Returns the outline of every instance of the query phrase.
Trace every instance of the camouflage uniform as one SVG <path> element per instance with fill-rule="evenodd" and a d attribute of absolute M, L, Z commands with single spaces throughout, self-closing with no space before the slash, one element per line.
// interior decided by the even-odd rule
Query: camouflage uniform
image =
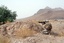
<path fill-rule="evenodd" d="M 46 23 L 44 26 L 43 34 L 44 33 L 45 34 L 49 34 L 51 31 L 52 27 L 51 23 Z"/>

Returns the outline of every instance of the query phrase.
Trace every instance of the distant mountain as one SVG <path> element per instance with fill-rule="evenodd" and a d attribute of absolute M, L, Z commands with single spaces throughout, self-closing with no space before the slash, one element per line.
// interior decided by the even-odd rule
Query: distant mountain
<path fill-rule="evenodd" d="M 46 20 L 49 19 L 47 20 L 52 19 L 64 19 L 64 9 L 63 9 L 59 7 L 60 8 L 55 8 L 53 9 L 49 7 L 45 7 L 47 8 L 41 9 L 36 13 L 32 16 L 25 19 L 29 19 L 32 20 L 30 19 L 37 20 Z"/>

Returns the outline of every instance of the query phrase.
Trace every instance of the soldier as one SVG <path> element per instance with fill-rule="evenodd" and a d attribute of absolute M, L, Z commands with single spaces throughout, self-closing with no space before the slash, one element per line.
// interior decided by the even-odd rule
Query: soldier
<path fill-rule="evenodd" d="M 51 23 L 47 22 L 44 26 L 43 34 L 50 34 L 52 27 Z"/>

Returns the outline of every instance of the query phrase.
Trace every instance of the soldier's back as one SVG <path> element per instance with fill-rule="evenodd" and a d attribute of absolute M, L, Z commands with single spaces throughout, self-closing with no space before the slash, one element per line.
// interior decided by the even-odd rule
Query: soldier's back
<path fill-rule="evenodd" d="M 52 24 L 50 23 L 46 23 L 44 26 L 45 29 L 50 30 L 52 29 Z"/>

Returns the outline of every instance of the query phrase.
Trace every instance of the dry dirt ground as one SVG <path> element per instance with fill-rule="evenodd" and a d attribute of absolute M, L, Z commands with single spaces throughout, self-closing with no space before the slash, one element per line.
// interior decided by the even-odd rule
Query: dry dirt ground
<path fill-rule="evenodd" d="M 52 25 L 53 28 L 52 28 L 51 34 L 50 35 L 44 35 L 44 34 L 40 33 L 41 30 L 43 30 L 42 26 L 37 21 L 31 21 L 30 23 L 28 20 L 27 22 L 20 21 L 20 22 L 13 22 L 13 23 L 9 23 L 9 24 L 7 24 L 0 26 L 0 33 L 1 33 L 1 35 L 0 35 L 0 40 L 1 40 L 0 43 L 4 43 L 5 42 L 5 43 L 64 43 L 64 20 L 63 21 L 58 21 L 58 20 L 50 20 L 50 22 Z M 6 29 L 6 31 L 3 30 Z M 2 36 L 2 33 L 4 36 Z M 6 33 L 5 32 L 6 32 Z M 4 33 L 4 34 L 3 34 Z"/>

